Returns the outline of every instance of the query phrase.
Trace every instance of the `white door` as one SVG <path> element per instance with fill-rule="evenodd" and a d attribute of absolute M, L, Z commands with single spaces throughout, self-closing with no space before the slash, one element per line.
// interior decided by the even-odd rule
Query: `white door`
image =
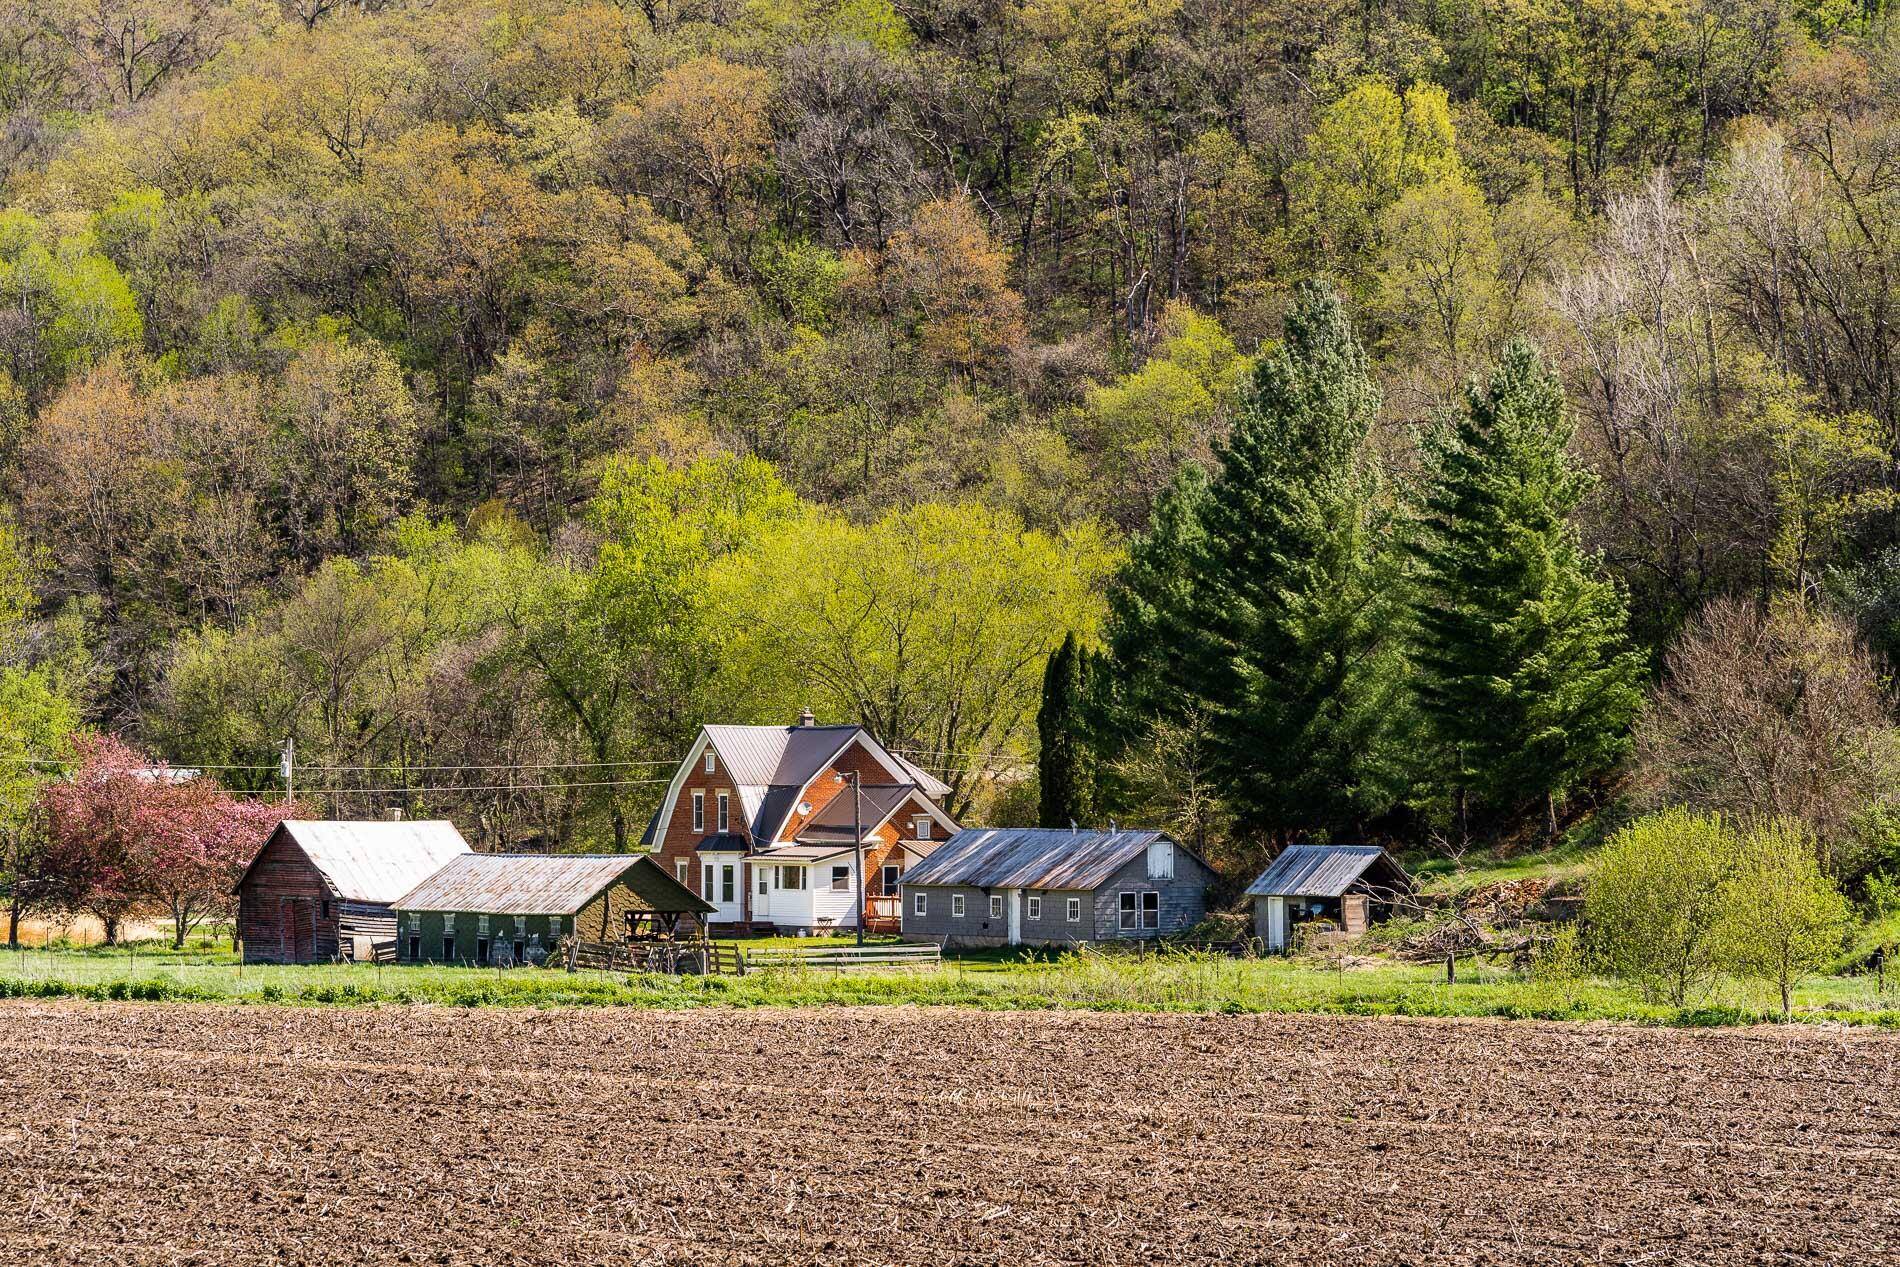
<path fill-rule="evenodd" d="M 1022 891 L 1018 889 L 1008 890 L 1006 899 L 1008 938 L 1008 944 L 1020 944 L 1022 940 Z"/>
<path fill-rule="evenodd" d="M 1267 897 L 1267 950 L 1283 950 L 1287 944 L 1287 911 L 1285 898 L 1280 896 Z"/>
<path fill-rule="evenodd" d="M 712 923 L 735 923 L 744 920 L 744 878 L 740 856 L 736 855 L 702 855 L 702 897 L 716 908 L 707 918 Z"/>

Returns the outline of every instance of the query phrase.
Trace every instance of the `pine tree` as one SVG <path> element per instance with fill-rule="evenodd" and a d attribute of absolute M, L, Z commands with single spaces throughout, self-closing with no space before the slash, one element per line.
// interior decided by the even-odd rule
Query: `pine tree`
<path fill-rule="evenodd" d="M 1497 812 L 1511 812 L 1543 799 L 1553 831 L 1557 801 L 1579 781 L 1607 768 L 1623 750 L 1638 701 L 1643 662 L 1627 645 L 1625 600 L 1614 584 L 1597 579 L 1570 520 L 1592 481 L 1566 454 L 1571 434 L 1559 382 L 1530 345 L 1517 341 L 1506 350 L 1488 385 L 1468 388 L 1466 407 L 1458 422 L 1428 442 L 1426 482 L 1415 550 L 1420 567 L 1415 603 L 1417 698 L 1449 789 L 1464 819 L 1471 796 Z"/>
<path fill-rule="evenodd" d="M 1209 489 L 1208 475 L 1199 465 L 1189 462 L 1180 467 L 1154 504 L 1146 531 L 1134 537 L 1108 596 L 1109 612 L 1105 636 L 1108 648 L 1106 675 L 1112 679 L 1113 692 L 1104 691 L 1104 708 L 1114 716 L 1108 727 L 1119 734 L 1136 734 L 1148 720 L 1169 715 L 1182 702 L 1183 653 L 1191 642 L 1196 616 L 1195 599 L 1205 538 L 1201 520 Z"/>
<path fill-rule="evenodd" d="M 1094 658 L 1070 633 L 1047 662 L 1037 723 L 1039 735 L 1040 824 L 1045 827 L 1062 827 L 1091 821 L 1095 808 L 1095 756 L 1089 723 Z"/>
<path fill-rule="evenodd" d="M 1381 399 L 1338 296 L 1325 285 L 1307 284 L 1296 295 L 1280 348 L 1258 365 L 1206 500 L 1196 641 L 1190 671 L 1195 695 L 1209 708 L 1217 757 L 1240 822 L 1284 834 L 1297 829 L 1357 827 L 1389 807 L 1398 796 L 1389 737 L 1397 719 L 1393 631 L 1399 575 L 1390 553 L 1380 549 L 1386 518 L 1366 441 Z"/>

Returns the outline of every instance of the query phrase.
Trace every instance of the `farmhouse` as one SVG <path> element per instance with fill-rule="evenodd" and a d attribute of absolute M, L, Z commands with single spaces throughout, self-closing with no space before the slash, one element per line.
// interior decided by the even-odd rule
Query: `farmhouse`
<path fill-rule="evenodd" d="M 713 910 L 646 855 L 578 855 L 466 854 L 453 859 L 394 902 L 400 923 L 397 957 L 405 962 L 450 962 L 500 966 L 541 962 L 565 935 L 592 942 L 611 943 L 638 937 L 676 937 L 682 918 L 698 920 Z"/>
<path fill-rule="evenodd" d="M 854 928 L 897 930 L 899 885 L 902 875 L 958 829 L 940 803 L 950 788 L 886 747 L 860 725 L 818 725 L 808 710 L 795 726 L 705 726 L 689 748 L 642 838 L 671 876 L 714 905 L 710 923 L 726 928 L 799 932 Z"/>
<path fill-rule="evenodd" d="M 286 820 L 272 833 L 235 886 L 239 899 L 238 931 L 244 962 L 299 963 L 370 957 L 372 943 L 392 941 L 396 935 L 396 917 L 391 903 L 452 858 L 470 853 L 470 846 L 448 821 L 328 821 Z"/>
<path fill-rule="evenodd" d="M 1299 923 L 1326 920 L 1347 934 L 1363 933 L 1374 919 L 1387 916 L 1395 899 L 1414 890 L 1413 880 L 1385 850 L 1377 846 L 1325 846 L 1301 845 L 1286 848 L 1246 891 L 1255 901 L 1255 933 L 1270 951 L 1286 949 Z"/>
<path fill-rule="evenodd" d="M 1152 938 L 1193 928 L 1205 915 L 1205 888 L 1216 877 L 1207 863 L 1163 833 L 1154 831 L 1049 829 L 970 829 L 959 832 L 904 877 L 902 931 L 905 938 L 939 940 L 949 945 L 1056 944 Z"/>

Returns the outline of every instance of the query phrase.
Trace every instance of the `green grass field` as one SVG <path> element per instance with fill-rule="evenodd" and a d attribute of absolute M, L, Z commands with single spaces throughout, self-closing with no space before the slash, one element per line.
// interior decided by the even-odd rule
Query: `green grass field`
<path fill-rule="evenodd" d="M 947 960 L 941 970 L 838 973 L 813 970 L 777 970 L 734 977 L 668 977 L 548 970 L 381 965 L 243 966 L 228 952 L 180 953 L 152 944 L 129 948 L 0 951 L 0 997 L 67 997 L 306 1005 L 433 1004 L 457 1006 L 814 1006 L 892 1004 L 963 1006 L 991 1009 L 1072 1009 L 1209 1013 L 1283 1012 L 1604 1020 L 1657 1024 L 1736 1024 L 1779 1019 L 1767 993 L 1743 983 L 1721 983 L 1701 1005 L 1683 1010 L 1646 1002 L 1628 986 L 1594 979 L 1562 984 L 1533 981 L 1491 965 L 1461 961 L 1457 985 L 1445 984 L 1442 967 L 1388 962 L 1369 967 L 1333 967 L 1319 960 L 1237 960 L 1186 953 L 1144 955 L 1090 953 L 1038 959 L 996 951 Z M 1826 977 L 1809 981 L 1796 997 L 1797 1019 L 1900 1027 L 1900 984 L 1883 998 L 1873 977 Z"/>

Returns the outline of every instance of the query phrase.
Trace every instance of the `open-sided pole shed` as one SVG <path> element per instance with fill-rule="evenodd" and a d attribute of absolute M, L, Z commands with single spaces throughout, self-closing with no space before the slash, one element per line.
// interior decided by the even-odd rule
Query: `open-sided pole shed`
<path fill-rule="evenodd" d="M 1348 934 L 1364 933 L 1374 917 L 1387 913 L 1396 898 L 1411 893 L 1415 886 L 1409 874 L 1381 847 L 1296 845 L 1285 849 L 1247 889 L 1255 904 L 1255 933 L 1270 951 L 1284 950 L 1290 943 L 1293 925 L 1305 919 L 1331 919 Z"/>

